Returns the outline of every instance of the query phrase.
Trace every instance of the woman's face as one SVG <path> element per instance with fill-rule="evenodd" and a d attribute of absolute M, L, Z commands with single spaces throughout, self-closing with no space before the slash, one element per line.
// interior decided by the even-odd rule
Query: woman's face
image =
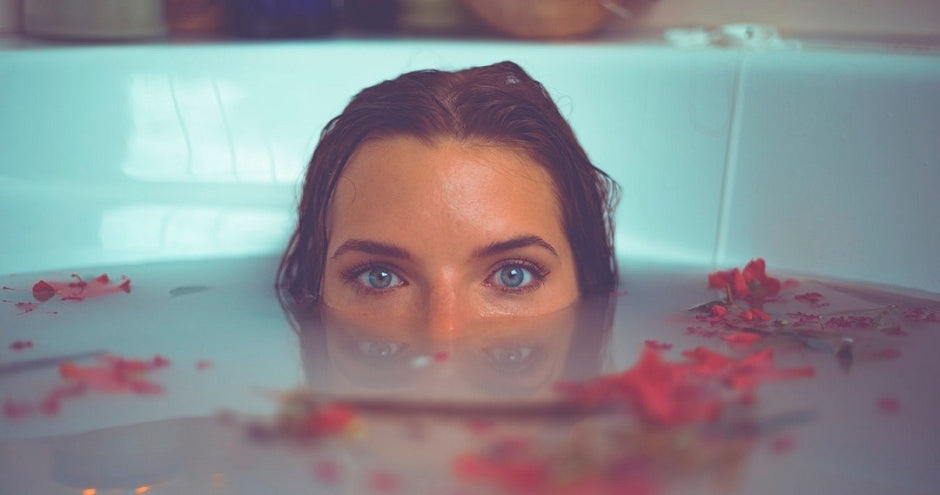
<path fill-rule="evenodd" d="M 524 155 L 499 146 L 442 139 L 429 144 L 411 137 L 392 137 L 363 143 L 350 159 L 336 187 L 329 213 L 327 255 L 322 283 L 322 302 L 331 308 L 366 315 L 411 319 L 434 336 L 456 336 L 472 322 L 491 316 L 534 316 L 562 309 L 578 299 L 575 259 L 562 226 L 560 209 L 550 177 L 543 168 Z"/>

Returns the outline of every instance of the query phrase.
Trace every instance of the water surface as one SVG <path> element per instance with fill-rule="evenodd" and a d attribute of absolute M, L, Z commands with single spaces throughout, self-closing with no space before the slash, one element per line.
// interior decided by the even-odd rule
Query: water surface
<path fill-rule="evenodd" d="M 469 329 L 459 340 L 431 340 L 409 322 L 369 321 L 330 312 L 291 316 L 278 303 L 271 287 L 276 258 L 251 258 L 81 269 L 73 271 L 88 283 L 105 272 L 114 286 L 129 277 L 130 289 L 82 299 L 56 295 L 40 303 L 31 289 L 38 280 L 73 282 L 72 271 L 10 275 L 0 278 L 0 398 L 5 404 L 0 426 L 0 493 L 131 493 L 144 487 L 151 493 L 527 493 L 540 491 L 622 493 L 931 493 L 940 482 L 935 460 L 940 457 L 940 406 L 935 378 L 940 376 L 940 325 L 929 316 L 940 310 L 940 296 L 912 291 L 798 278 L 762 307 L 772 320 L 743 322 L 732 307 L 733 329 L 708 312 L 687 310 L 724 296 L 706 288 L 707 268 L 624 262 L 622 292 L 541 318 L 493 321 Z M 737 360 L 771 349 L 775 370 L 811 370 L 813 375 L 763 381 L 748 391 L 744 406 L 738 389 L 721 390 L 721 419 L 665 421 L 627 407 L 573 412 L 557 405 L 567 403 L 558 383 L 579 383 L 633 369 L 647 348 L 676 367 L 690 359 L 682 353 L 702 347 Z M 59 364 L 67 359 L 79 370 L 142 363 L 133 387 L 68 394 L 56 391 L 73 383 Z M 355 418 L 311 439 L 286 420 L 328 408 L 336 398 L 346 402 Z M 121 356 L 121 363 L 103 361 L 101 356 Z M 76 375 L 103 387 L 90 373 Z M 308 395 L 288 395 L 303 388 Z"/>

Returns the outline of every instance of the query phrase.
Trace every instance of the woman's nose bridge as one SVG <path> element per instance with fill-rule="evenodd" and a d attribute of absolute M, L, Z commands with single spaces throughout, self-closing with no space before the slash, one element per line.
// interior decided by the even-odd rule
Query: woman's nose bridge
<path fill-rule="evenodd" d="M 468 321 L 472 312 L 467 299 L 458 285 L 451 280 L 446 279 L 439 283 L 431 284 L 428 289 L 425 307 L 426 330 L 430 336 L 444 338 L 457 336 Z"/>

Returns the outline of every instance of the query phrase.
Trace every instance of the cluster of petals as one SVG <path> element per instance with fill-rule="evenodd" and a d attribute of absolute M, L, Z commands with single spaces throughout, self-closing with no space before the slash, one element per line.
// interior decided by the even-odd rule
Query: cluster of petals
<path fill-rule="evenodd" d="M 554 495 L 609 494 L 651 495 L 661 492 L 653 469 L 648 461 L 636 458 L 614 456 L 610 464 L 603 463 L 598 465 L 583 462 L 580 454 L 567 452 L 548 454 L 540 445 L 522 439 L 509 437 L 500 441 L 481 452 L 463 454 L 456 457 L 452 463 L 454 474 L 463 482 L 474 484 L 487 484 L 500 488 L 500 493 L 529 494 L 541 494 L 550 493 Z M 575 459 L 569 458 L 573 454 Z"/>
<path fill-rule="evenodd" d="M 656 341 L 647 341 L 638 361 L 628 370 L 582 382 L 559 383 L 559 390 L 565 399 L 586 409 L 609 407 L 648 428 L 698 427 L 719 422 L 726 407 L 732 404 L 743 405 L 752 403 L 755 389 L 765 382 L 813 376 L 813 368 L 777 368 L 770 348 L 736 358 L 702 346 L 683 352 L 681 361 L 667 361 L 662 352 L 670 347 Z M 509 493 L 628 493 L 637 495 L 659 493 L 657 476 L 648 459 L 631 458 L 629 448 L 607 460 L 612 463 L 593 467 L 565 461 L 565 456 L 556 452 L 550 455 L 532 441 L 522 438 L 504 438 L 482 451 L 463 454 L 455 459 L 452 465 L 456 476 L 465 482 L 492 484 Z"/>
<path fill-rule="evenodd" d="M 934 311 L 930 311 L 922 307 L 920 307 L 907 309 L 902 316 L 906 321 L 921 322 L 940 323 L 940 312 Z"/>
<path fill-rule="evenodd" d="M 278 416 L 273 424 L 255 422 L 251 424 L 250 430 L 254 438 L 260 440 L 282 437 L 314 439 L 319 438 L 343 436 L 355 436 L 358 431 L 360 423 L 358 412 L 354 407 L 343 403 L 323 403 L 314 395 L 304 392 L 280 394 L 276 399 L 281 403 Z"/>
<path fill-rule="evenodd" d="M 105 273 L 88 282 L 74 273 L 70 281 L 52 281 L 40 280 L 33 285 L 32 290 L 33 297 L 40 302 L 44 302 L 58 295 L 64 300 L 78 301 L 90 298 L 103 296 L 120 292 L 128 293 L 131 291 L 130 280 L 124 276 L 119 284 L 114 284 Z"/>
<path fill-rule="evenodd" d="M 158 394 L 163 392 L 163 387 L 148 378 L 148 374 L 158 369 L 164 368 L 170 365 L 170 361 L 158 355 L 149 360 L 129 359 L 112 355 L 99 357 L 95 364 L 82 366 L 66 360 L 59 364 L 59 374 L 65 383 L 56 386 L 50 390 L 36 403 L 6 399 L 3 405 L 3 416 L 8 419 L 18 419 L 36 414 L 51 416 L 57 415 L 61 410 L 63 401 L 83 396 L 91 392 L 114 394 Z"/>
<path fill-rule="evenodd" d="M 730 270 L 713 272 L 708 275 L 708 288 L 725 290 L 735 300 L 745 300 L 754 308 L 761 308 L 763 303 L 777 295 L 781 288 L 781 282 L 777 279 L 766 274 L 766 264 L 763 258 L 758 258 L 750 261 L 743 269 L 734 268 Z"/>
<path fill-rule="evenodd" d="M 814 370 L 810 367 L 784 369 L 776 367 L 771 349 L 766 349 L 740 357 L 729 356 L 701 346 L 683 353 L 684 361 L 672 362 L 665 360 L 656 348 L 647 346 L 634 366 L 618 374 L 603 376 L 587 382 L 562 384 L 559 389 L 572 400 L 587 407 L 614 403 L 624 403 L 630 405 L 640 418 L 654 425 L 669 426 L 712 422 L 717 419 L 729 401 L 741 399 L 736 395 L 752 393 L 762 382 L 813 376 Z"/>
<path fill-rule="evenodd" d="M 129 359 L 112 355 L 107 355 L 99 358 L 97 363 L 86 366 L 81 366 L 68 361 L 62 362 L 59 366 L 59 372 L 61 377 L 69 382 L 81 384 L 91 390 L 99 392 L 114 393 L 149 394 L 164 392 L 162 386 L 150 380 L 147 375 L 152 371 L 169 366 L 171 362 L 158 354 L 149 360 Z"/>

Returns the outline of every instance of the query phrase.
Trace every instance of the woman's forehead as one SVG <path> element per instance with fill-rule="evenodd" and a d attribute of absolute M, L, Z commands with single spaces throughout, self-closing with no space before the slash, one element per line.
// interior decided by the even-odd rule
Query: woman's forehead
<path fill-rule="evenodd" d="M 337 185 L 336 196 L 345 196 L 350 200 L 362 202 L 374 198 L 394 197 L 400 202 L 413 202 L 424 204 L 429 200 L 443 196 L 454 206 L 482 201 L 492 204 L 522 200 L 555 201 L 553 181 L 543 167 L 523 154 L 511 148 L 493 144 L 442 139 L 429 142 L 410 137 L 396 137 L 366 142 L 352 155 Z M 356 194 L 367 191 L 371 193 L 368 197 Z"/>
<path fill-rule="evenodd" d="M 454 233 L 465 230 L 481 233 L 525 229 L 561 234 L 561 214 L 553 182 L 545 169 L 524 154 L 510 148 L 489 144 L 446 139 L 429 142 L 410 137 L 396 137 L 367 141 L 352 155 L 337 185 L 330 210 L 331 235 L 340 231 L 369 229 L 376 230 L 392 226 L 416 232 L 433 228 Z"/>
<path fill-rule="evenodd" d="M 407 163 L 407 159 L 430 159 L 416 165 L 425 166 L 425 173 L 448 167 L 465 166 L 491 167 L 494 172 L 514 174 L 535 181 L 542 181 L 549 178 L 547 171 L 527 150 L 513 144 L 477 137 L 460 138 L 447 136 L 437 136 L 423 137 L 406 134 L 372 137 L 360 143 L 350 157 L 342 174 L 347 175 L 351 167 L 361 167 L 368 168 Z"/>

